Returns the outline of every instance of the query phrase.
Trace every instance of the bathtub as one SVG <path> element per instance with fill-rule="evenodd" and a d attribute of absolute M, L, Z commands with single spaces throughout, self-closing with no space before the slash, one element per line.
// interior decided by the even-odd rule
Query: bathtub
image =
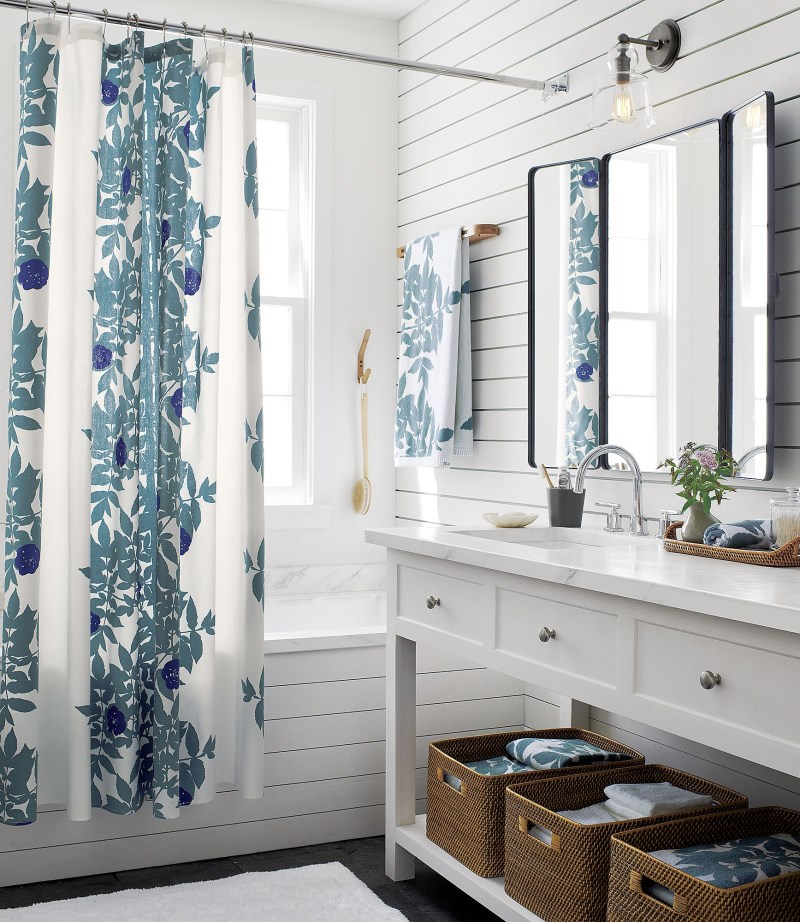
<path fill-rule="evenodd" d="M 304 595 L 283 595 L 267 596 L 265 604 L 265 632 L 264 645 L 265 653 L 273 653 L 385 645 L 386 593 L 382 590 L 320 593 Z"/>

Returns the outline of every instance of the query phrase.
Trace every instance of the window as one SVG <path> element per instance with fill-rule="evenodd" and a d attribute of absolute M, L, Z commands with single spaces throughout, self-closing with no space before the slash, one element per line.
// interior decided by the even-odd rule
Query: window
<path fill-rule="evenodd" d="M 313 320 L 312 286 L 313 162 L 313 105 L 305 100 L 258 96 L 258 115 L 260 258 L 263 369 L 266 446 L 265 457 L 265 502 L 270 505 L 305 504 L 311 502 L 311 384 L 310 339 Z"/>

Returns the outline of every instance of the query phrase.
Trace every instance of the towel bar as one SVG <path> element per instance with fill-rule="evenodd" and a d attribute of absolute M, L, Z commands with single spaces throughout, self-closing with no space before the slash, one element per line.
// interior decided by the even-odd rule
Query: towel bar
<path fill-rule="evenodd" d="M 470 244 L 486 239 L 496 237 L 500 235 L 500 230 L 499 226 L 491 224 L 477 224 L 469 226 L 462 227 L 462 238 L 467 238 Z M 403 259 L 405 255 L 405 246 L 401 246 L 396 249 L 397 259 Z"/>

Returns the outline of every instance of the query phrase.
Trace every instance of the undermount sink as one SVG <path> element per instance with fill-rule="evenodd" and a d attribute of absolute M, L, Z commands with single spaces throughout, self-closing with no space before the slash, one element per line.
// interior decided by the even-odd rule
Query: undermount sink
<path fill-rule="evenodd" d="M 612 548 L 627 544 L 630 539 L 627 534 L 611 534 L 589 530 L 565 528 L 543 527 L 529 528 L 501 528 L 453 529 L 454 533 L 467 537 L 496 542 L 511 543 L 549 551 L 573 551 L 578 547 Z"/>

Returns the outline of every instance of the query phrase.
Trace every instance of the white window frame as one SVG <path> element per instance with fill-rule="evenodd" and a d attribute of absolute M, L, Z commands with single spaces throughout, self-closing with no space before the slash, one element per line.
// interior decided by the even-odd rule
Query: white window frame
<path fill-rule="evenodd" d="M 331 296 L 333 223 L 332 218 L 333 95 L 329 89 L 297 81 L 273 71 L 270 76 L 271 95 L 257 95 L 257 114 L 285 109 L 304 112 L 305 131 L 302 140 L 307 171 L 304 213 L 308 222 L 307 250 L 303 255 L 302 268 L 305 273 L 305 296 L 269 294 L 262 278 L 262 306 L 286 305 L 292 308 L 294 326 L 293 387 L 302 392 L 303 407 L 302 422 L 293 427 L 293 469 L 302 456 L 302 476 L 293 477 L 294 484 L 291 490 L 265 490 L 265 523 L 268 531 L 329 527 L 331 519 L 331 485 L 329 452 L 331 443 L 331 365 L 332 303 Z M 265 452 L 269 450 L 269 422 L 265 418 L 264 431 Z M 266 157 L 262 153 L 260 167 L 265 169 Z"/>
<path fill-rule="evenodd" d="M 268 280 L 262 273 L 261 306 L 265 310 L 272 306 L 289 308 L 291 316 L 292 344 L 291 371 L 292 432 L 292 482 L 290 487 L 265 487 L 265 502 L 266 506 L 307 504 L 310 500 L 311 473 L 310 469 L 311 407 L 310 394 L 309 331 L 313 314 L 312 285 L 312 254 L 309 250 L 313 224 L 313 165 L 311 160 L 313 137 L 313 106 L 306 101 L 263 95 L 257 96 L 257 119 L 285 122 L 289 129 L 290 159 L 290 200 L 299 206 L 290 210 L 289 239 L 296 241 L 287 292 L 268 293 Z"/>

